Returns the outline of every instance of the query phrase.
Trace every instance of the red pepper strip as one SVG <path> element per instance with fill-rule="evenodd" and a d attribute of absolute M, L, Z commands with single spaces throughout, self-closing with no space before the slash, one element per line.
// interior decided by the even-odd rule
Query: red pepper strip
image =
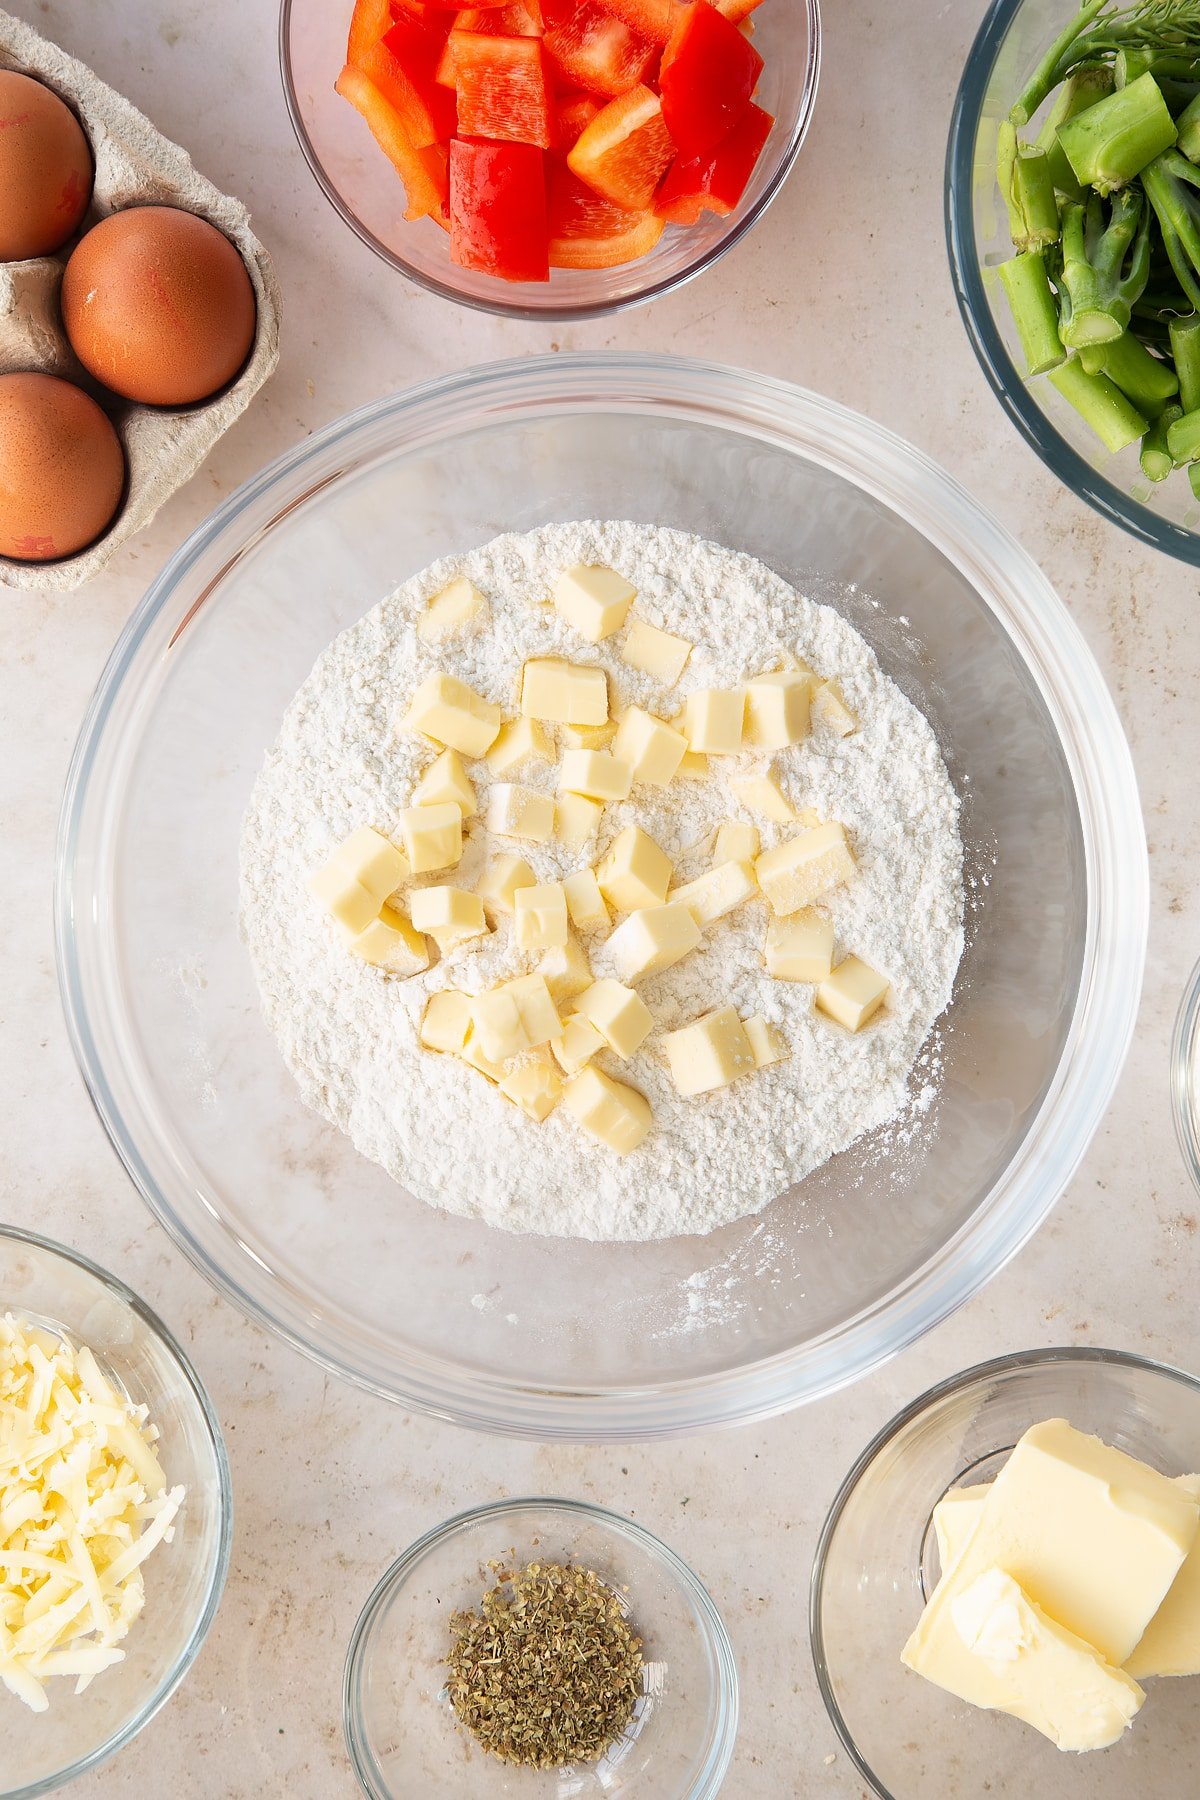
<path fill-rule="evenodd" d="M 738 24 L 748 19 L 750 14 L 761 4 L 761 0 L 715 0 L 717 10 L 734 24 Z"/>
<path fill-rule="evenodd" d="M 461 10 L 452 28 L 454 32 L 471 32 L 497 36 L 529 37 L 542 35 L 542 22 L 540 16 L 520 0 L 508 0 L 508 3 L 488 8 L 469 8 Z"/>
<path fill-rule="evenodd" d="M 630 32 L 627 27 L 591 0 L 541 0 L 546 27 L 544 41 L 548 53 L 563 79 L 563 84 L 612 97 L 624 93 L 647 78 L 656 56 L 656 46 Z"/>
<path fill-rule="evenodd" d="M 658 241 L 665 226 L 651 211 L 631 212 L 599 196 L 559 163 L 551 167 L 548 184 L 549 259 L 552 267 L 579 269 L 607 268 L 638 259 L 648 253 Z"/>
<path fill-rule="evenodd" d="M 684 154 L 699 154 L 717 145 L 739 120 L 749 104 L 764 65 L 763 59 L 744 35 L 706 0 L 694 0 L 685 10 L 663 54 L 660 77 L 664 119 L 673 139 Z"/>
<path fill-rule="evenodd" d="M 584 130 L 566 159 L 572 172 L 605 198 L 633 212 L 650 208 L 656 191 L 677 152 L 664 125 L 660 100 L 649 88 L 641 86 L 610 102 Z"/>
<path fill-rule="evenodd" d="M 457 265 L 512 281 L 548 281 L 549 275 L 545 177 L 542 150 L 523 143 L 481 144 L 455 138 L 450 147 L 450 200 L 451 258 Z"/>
<path fill-rule="evenodd" d="M 534 37 L 502 37 L 456 31 L 453 51 L 457 94 L 458 131 L 461 136 L 550 147 L 553 140 L 552 108 L 546 61 L 541 41 Z"/>
<path fill-rule="evenodd" d="M 623 23 L 636 35 L 648 41 L 662 45 L 668 42 L 683 6 L 683 0 L 597 0 L 602 9 Z M 756 4 L 758 0 L 750 0 L 750 4 Z"/>
<path fill-rule="evenodd" d="M 602 109 L 602 103 L 596 96 L 585 93 L 568 93 L 555 102 L 555 144 L 562 151 L 569 150 L 577 141 L 583 131 Z"/>
<path fill-rule="evenodd" d="M 388 0 L 355 0 L 349 30 L 346 59 L 349 64 L 359 64 L 364 56 L 381 41 L 392 21 Z"/>
<path fill-rule="evenodd" d="M 454 96 L 435 83 L 436 65 L 442 50 L 445 32 L 404 20 L 393 24 L 382 41 L 362 56 L 356 65 L 365 73 L 399 117 L 407 136 L 417 148 L 448 140 L 455 130 L 456 116 Z"/>
<path fill-rule="evenodd" d="M 654 210 L 662 220 L 681 225 L 695 225 L 704 209 L 723 216 L 730 214 L 741 200 L 774 122 L 773 117 L 752 102 L 741 120 L 716 148 L 699 156 L 679 156 L 669 170 L 654 200 Z"/>
<path fill-rule="evenodd" d="M 440 145 L 422 149 L 412 144 L 396 112 L 364 73 L 348 63 L 335 83 L 336 91 L 362 114 L 378 143 L 392 162 L 404 183 L 408 204 L 405 217 L 411 220 L 441 213 L 449 190 L 445 153 Z"/>

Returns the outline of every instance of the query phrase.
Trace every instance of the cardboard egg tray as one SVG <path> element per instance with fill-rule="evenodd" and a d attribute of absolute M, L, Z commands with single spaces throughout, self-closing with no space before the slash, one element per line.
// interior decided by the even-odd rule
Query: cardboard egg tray
<path fill-rule="evenodd" d="M 11 587 L 73 590 L 98 573 L 124 541 L 147 525 L 163 502 L 196 471 L 220 436 L 241 413 L 272 372 L 278 359 L 280 297 L 270 258 L 250 229 L 248 210 L 198 174 L 185 151 L 164 137 L 138 110 L 81 64 L 17 19 L 0 10 L 0 66 L 18 69 L 44 82 L 70 104 L 81 120 L 95 160 L 95 189 L 82 230 L 109 214 L 135 204 L 164 202 L 208 218 L 238 247 L 250 275 L 257 301 L 257 328 L 250 357 L 234 382 L 211 400 L 183 409 L 149 408 L 108 395 L 84 373 L 68 345 L 61 323 L 59 300 L 62 273 L 75 238 L 53 256 L 0 265 L 0 373 L 35 370 L 71 378 L 99 400 L 115 425 L 125 453 L 128 473 L 126 497 L 112 526 L 94 545 L 68 558 L 42 565 L 0 558 L 0 582 Z"/>

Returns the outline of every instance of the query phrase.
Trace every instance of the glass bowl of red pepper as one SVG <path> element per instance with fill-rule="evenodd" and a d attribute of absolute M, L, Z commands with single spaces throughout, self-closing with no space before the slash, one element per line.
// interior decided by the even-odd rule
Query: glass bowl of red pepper
<path fill-rule="evenodd" d="M 472 9 L 447 0 L 282 0 L 279 48 L 287 103 L 303 153 L 327 198 L 360 238 L 396 270 L 435 292 L 478 309 L 527 318 L 574 318 L 609 313 L 665 293 L 709 267 L 752 227 L 778 192 L 807 135 L 818 84 L 821 44 L 819 0 L 529 0 Z"/>

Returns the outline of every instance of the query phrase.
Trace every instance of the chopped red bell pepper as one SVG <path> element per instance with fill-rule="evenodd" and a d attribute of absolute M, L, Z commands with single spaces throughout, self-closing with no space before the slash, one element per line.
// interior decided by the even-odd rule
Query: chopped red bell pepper
<path fill-rule="evenodd" d="M 648 41 L 662 45 L 669 40 L 685 0 L 597 0 L 602 9 L 623 23 L 636 35 Z"/>
<path fill-rule="evenodd" d="M 602 109 L 602 103 L 595 95 L 580 92 L 563 95 L 555 101 L 555 145 L 562 151 L 569 150 L 576 142 L 583 131 Z"/>
<path fill-rule="evenodd" d="M 392 17 L 388 0 L 355 0 L 349 28 L 346 58 L 347 63 L 358 65 L 364 56 L 380 42 L 392 23 Z"/>
<path fill-rule="evenodd" d="M 544 44 L 564 83 L 611 97 L 619 95 L 646 79 L 655 59 L 656 46 L 635 35 L 620 21 L 602 9 L 594 0 L 541 0 L 545 26 Z"/>
<path fill-rule="evenodd" d="M 553 141 L 553 115 L 546 59 L 540 39 L 533 37 L 498 37 L 478 33 L 456 32 L 453 56 L 456 80 L 458 131 L 463 136 L 498 141 L 528 143 L 547 149 Z"/>
<path fill-rule="evenodd" d="M 650 252 L 663 232 L 664 222 L 649 211 L 632 212 L 601 197 L 559 163 L 551 167 L 548 180 L 549 259 L 552 267 L 577 269 L 608 268 L 634 260 Z"/>
<path fill-rule="evenodd" d="M 584 130 L 566 158 L 571 171 L 603 197 L 632 211 L 649 209 L 659 185 L 677 152 L 664 124 L 660 99 L 649 87 L 640 86 L 609 102 Z"/>
<path fill-rule="evenodd" d="M 377 141 L 398 172 L 405 187 L 408 204 L 405 217 L 411 220 L 440 213 L 445 206 L 448 192 L 447 154 L 440 144 L 421 149 L 413 144 L 396 112 L 363 71 L 347 63 L 335 85 L 336 91 L 362 114 Z"/>
<path fill-rule="evenodd" d="M 761 4 L 763 0 L 715 0 L 717 10 L 734 24 L 739 24 L 748 19 L 750 15 Z"/>
<path fill-rule="evenodd" d="M 359 58 L 356 64 L 368 77 L 398 115 L 409 139 L 418 147 L 424 147 L 449 139 L 455 128 L 455 97 L 436 83 L 436 69 L 448 28 L 427 27 L 407 18 L 392 24 L 383 39 Z"/>
<path fill-rule="evenodd" d="M 746 37 L 707 0 L 692 0 L 680 19 L 663 54 L 660 77 L 664 119 L 675 142 L 685 154 L 699 154 L 718 144 L 747 110 L 763 67 L 763 59 Z"/>
<path fill-rule="evenodd" d="M 451 259 L 460 266 L 513 281 L 547 281 L 549 277 L 546 193 L 543 153 L 537 146 L 521 143 L 485 144 L 455 138 L 449 151 Z"/>
<path fill-rule="evenodd" d="M 667 222 L 684 225 L 695 225 L 704 209 L 723 216 L 730 214 L 741 200 L 774 122 L 773 117 L 752 102 L 741 120 L 716 148 L 700 155 L 677 157 L 654 198 L 654 211 Z"/>
<path fill-rule="evenodd" d="M 461 10 L 451 29 L 436 71 L 436 79 L 440 85 L 455 86 L 454 60 L 454 44 L 458 36 L 465 32 L 507 37 L 540 37 L 542 30 L 540 15 L 533 10 L 538 0 L 528 0 L 528 4 L 517 2 L 489 8 L 471 8 Z"/>

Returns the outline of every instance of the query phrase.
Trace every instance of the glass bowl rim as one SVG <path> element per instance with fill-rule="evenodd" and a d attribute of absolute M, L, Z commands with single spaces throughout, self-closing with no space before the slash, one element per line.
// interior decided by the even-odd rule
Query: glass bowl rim
<path fill-rule="evenodd" d="M 1172 1108 L 1178 1144 L 1194 1186 L 1200 1191 L 1200 1110 L 1194 1097 L 1192 1065 L 1200 1054 L 1200 962 L 1196 963 L 1187 979 L 1173 1028 L 1171 1048 L 1171 1074 Z"/>
<path fill-rule="evenodd" d="M 504 298 L 501 292 L 492 297 L 461 292 L 452 282 L 426 273 L 392 250 L 352 211 L 324 166 L 306 126 L 292 71 L 290 28 L 293 10 L 300 0 L 281 0 L 277 38 L 281 80 L 290 123 L 308 168 L 332 209 L 363 243 L 387 265 L 418 286 L 453 303 L 496 316 L 554 323 L 612 316 L 671 293 L 713 266 L 754 227 L 781 190 L 796 162 L 810 127 L 820 82 L 822 43 L 820 0 L 802 0 L 808 29 L 808 44 L 798 120 L 776 170 L 755 203 L 711 247 L 677 271 L 617 299 L 587 303 L 535 305 Z"/>
<path fill-rule="evenodd" d="M 883 1785 L 861 1753 L 834 1693 L 824 1644 L 823 1613 L 824 1587 L 831 1545 L 846 1508 L 862 1478 L 884 1449 L 916 1420 L 943 1401 L 976 1385 L 1025 1368 L 1071 1364 L 1094 1364 L 1136 1370 L 1166 1377 L 1190 1389 L 1200 1399 L 1200 1378 L 1167 1363 L 1132 1352 L 1098 1346 L 1062 1345 L 1011 1353 L 975 1364 L 934 1384 L 900 1409 L 872 1438 L 843 1479 L 823 1523 L 814 1555 L 809 1598 L 809 1635 L 815 1674 L 825 1707 L 839 1739 L 856 1770 L 879 1800 L 902 1800 Z"/>
<path fill-rule="evenodd" d="M 1033 560 L 1001 525 L 929 457 L 863 416 L 777 378 L 688 358 L 605 351 L 512 359 L 436 378 L 346 413 L 279 456 L 223 501 L 168 560 L 122 628 L 82 721 L 64 793 L 57 850 L 55 896 L 57 968 L 70 1042 L 94 1106 L 131 1180 L 175 1242 L 227 1299 L 339 1376 L 406 1406 L 503 1435 L 565 1441 L 632 1441 L 767 1417 L 846 1386 L 942 1320 L 1012 1258 L 1049 1213 L 1093 1137 L 1125 1059 L 1136 1018 L 1148 928 L 1149 870 L 1132 758 L 1112 698 L 1079 629 Z M 1067 1043 L 1041 1109 L 981 1208 L 914 1273 L 833 1332 L 744 1366 L 650 1384 L 565 1387 L 488 1374 L 424 1352 L 405 1351 L 398 1375 L 381 1373 L 378 1343 L 351 1358 L 344 1326 L 314 1342 L 309 1315 L 289 1318 L 273 1274 L 267 1298 L 251 1264 L 220 1268 L 155 1182 L 125 1124 L 92 1034 L 74 934 L 73 860 L 76 842 L 89 816 L 89 787 L 99 739 L 124 726 L 118 712 L 147 634 L 199 559 L 223 537 L 244 536 L 223 548 L 219 571 L 186 607 L 190 619 L 245 553 L 299 506 L 331 485 L 401 420 L 409 448 L 494 421 L 561 411 L 568 404 L 686 418 L 822 458 L 828 468 L 905 516 L 956 568 L 995 590 L 989 606 L 1039 688 L 1073 779 L 1092 895 L 1080 984 Z M 279 501 L 271 519 L 246 535 L 242 515 L 269 495 Z M 1065 1088 L 1076 1111 L 1068 1131 L 1059 1115 Z"/>
<path fill-rule="evenodd" d="M 732 1643 L 722 1615 L 704 1583 L 683 1557 L 654 1532 L 637 1521 L 590 1502 L 554 1496 L 534 1495 L 483 1503 L 456 1514 L 423 1533 L 396 1558 L 373 1588 L 354 1626 L 345 1660 L 342 1690 L 343 1729 L 352 1767 L 369 1800 L 394 1800 L 377 1768 L 362 1720 L 362 1678 L 372 1636 L 383 1606 L 430 1553 L 478 1524 L 532 1509 L 579 1518 L 599 1527 L 613 1537 L 629 1539 L 665 1568 L 691 1602 L 716 1671 L 718 1697 L 706 1762 L 682 1800 L 716 1800 L 732 1760 L 739 1724 L 739 1681 Z"/>
<path fill-rule="evenodd" d="M 973 197 L 974 150 L 986 88 L 1008 29 L 1027 0 L 992 0 L 969 50 L 953 106 L 945 166 L 945 227 L 952 284 L 963 325 L 987 382 L 1013 424 L 1054 476 L 1104 517 L 1144 543 L 1192 566 L 1200 566 L 1200 531 L 1192 531 L 1154 513 L 1094 468 L 1058 431 L 1037 404 L 996 327 L 987 299 L 975 245 Z"/>
<path fill-rule="evenodd" d="M 206 1390 L 185 1350 L 157 1313 L 124 1282 L 80 1251 L 34 1232 L 9 1225 L 0 1225 L 0 1239 L 28 1245 L 76 1266 L 131 1310 L 165 1349 L 193 1395 L 206 1430 L 217 1474 L 219 1527 L 210 1577 L 202 1606 L 187 1641 L 168 1672 L 130 1720 L 98 1746 L 56 1774 L 13 1788 L 0 1788 L 0 1800 L 31 1800 L 51 1793 L 93 1770 L 125 1748 L 169 1701 L 193 1665 L 219 1609 L 230 1564 L 233 1523 L 232 1479 L 221 1427 Z"/>

